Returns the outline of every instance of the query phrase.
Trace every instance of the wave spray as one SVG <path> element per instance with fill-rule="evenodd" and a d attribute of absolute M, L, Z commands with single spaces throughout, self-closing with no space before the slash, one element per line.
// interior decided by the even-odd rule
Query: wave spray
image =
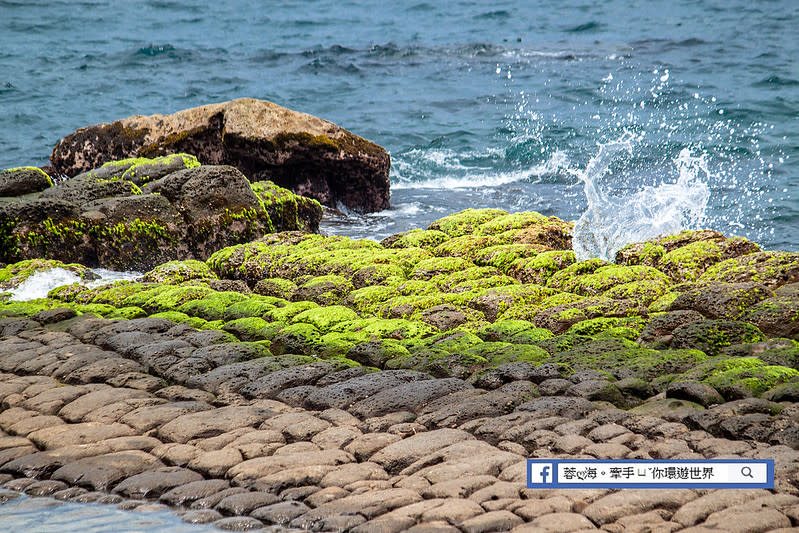
<path fill-rule="evenodd" d="M 626 245 L 665 234 L 673 234 L 688 229 L 697 229 L 704 223 L 710 195 L 709 179 L 710 175 L 704 153 L 694 156 L 689 148 L 683 148 L 673 161 L 677 175 L 676 180 L 643 186 L 633 192 L 624 182 L 629 177 L 613 168 L 620 157 L 631 156 L 640 137 L 626 131 L 619 139 L 600 145 L 597 153 L 590 160 L 584 170 L 568 169 L 569 173 L 577 177 L 582 181 L 587 202 L 587 208 L 576 222 L 573 235 L 573 247 L 578 261 L 596 257 L 612 261 L 617 251 Z"/>

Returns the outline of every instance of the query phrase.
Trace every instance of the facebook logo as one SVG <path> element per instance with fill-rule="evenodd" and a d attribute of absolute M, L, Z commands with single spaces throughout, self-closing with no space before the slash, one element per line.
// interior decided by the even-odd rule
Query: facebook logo
<path fill-rule="evenodd" d="M 528 462 L 528 479 L 531 485 L 539 486 L 546 485 L 551 485 L 555 482 L 554 466 L 552 463 L 536 462 Z"/>

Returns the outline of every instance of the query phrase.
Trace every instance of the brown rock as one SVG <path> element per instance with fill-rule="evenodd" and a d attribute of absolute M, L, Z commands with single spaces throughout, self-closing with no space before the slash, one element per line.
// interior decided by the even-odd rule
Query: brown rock
<path fill-rule="evenodd" d="M 210 477 L 222 477 L 232 467 L 242 462 L 243 458 L 241 453 L 236 448 L 226 448 L 219 450 L 215 450 L 201 453 L 188 462 L 187 466 L 192 469 L 199 471 Z"/>
<path fill-rule="evenodd" d="M 473 438 L 469 433 L 459 430 L 445 428 L 416 435 L 388 445 L 373 455 L 370 459 L 384 467 L 388 473 L 396 473 L 423 457 L 457 442 Z"/>
<path fill-rule="evenodd" d="M 231 515 L 240 515 L 249 514 L 252 510 L 269 505 L 275 504 L 279 501 L 278 497 L 273 494 L 262 492 L 245 492 L 228 496 L 222 499 L 215 507 L 216 510 L 224 514 Z"/>
<path fill-rule="evenodd" d="M 89 413 L 107 405 L 129 399 L 147 398 L 151 395 L 144 391 L 126 388 L 121 388 L 107 387 L 84 395 L 65 405 L 61 408 L 58 415 L 68 422 L 79 422 Z"/>
<path fill-rule="evenodd" d="M 226 476 L 232 478 L 236 484 L 244 484 L 263 477 L 288 469 L 311 465 L 334 466 L 354 461 L 350 454 L 340 450 L 326 450 L 316 452 L 298 453 L 278 456 L 262 457 L 241 462 L 230 469 Z"/>
<path fill-rule="evenodd" d="M 196 401 L 184 401 L 137 408 L 120 418 L 120 422 L 126 424 L 140 432 L 145 432 L 162 425 L 182 415 L 192 413 L 213 409 L 208 403 Z"/>
<path fill-rule="evenodd" d="M 185 443 L 192 439 L 212 437 L 240 427 L 253 427 L 259 424 L 274 414 L 268 410 L 256 407 L 246 406 L 232 406 L 182 415 L 161 427 L 158 432 L 159 436 L 166 441 Z"/>
<path fill-rule="evenodd" d="M 627 490 L 610 494 L 595 501 L 586 507 L 582 512 L 587 517 L 596 524 L 602 525 L 611 523 L 624 516 L 639 514 L 657 508 L 675 510 L 696 497 L 694 491 L 677 489 L 667 490 L 644 490 Z"/>
<path fill-rule="evenodd" d="M 401 440 L 400 436 L 394 434 L 384 433 L 368 433 L 354 439 L 351 443 L 345 446 L 344 450 L 354 455 L 357 460 L 362 461 L 368 460 L 373 454 L 391 444 Z"/>
<path fill-rule="evenodd" d="M 487 532 L 508 531 L 517 526 L 523 523 L 522 519 L 509 511 L 504 510 L 500 511 L 494 511 L 480 515 L 465 521 L 460 524 L 460 529 L 467 533 L 480 533 Z"/>
<path fill-rule="evenodd" d="M 253 181 L 269 180 L 302 194 L 309 195 L 332 207 L 339 202 L 350 208 L 366 211 L 378 211 L 388 207 L 388 184 L 389 156 L 382 148 L 319 118 L 289 110 L 268 102 L 251 99 L 240 99 L 181 111 L 171 115 L 135 116 L 113 122 L 80 129 L 61 140 L 53 150 L 50 161 L 58 173 L 74 176 L 114 159 L 185 152 L 195 154 L 202 164 L 228 164 L 237 167 Z"/>
<path fill-rule="evenodd" d="M 568 533 L 581 530 L 586 530 L 595 529 L 594 524 L 585 517 L 579 514 L 568 512 L 557 512 L 538 517 L 533 521 L 532 525 L 543 528 L 550 533 Z"/>
<path fill-rule="evenodd" d="M 423 513 L 421 517 L 422 521 L 426 522 L 431 521 L 444 521 L 453 524 L 459 524 L 471 518 L 484 513 L 484 509 L 477 503 L 467 499 L 451 498 L 442 501 L 440 505 Z"/>

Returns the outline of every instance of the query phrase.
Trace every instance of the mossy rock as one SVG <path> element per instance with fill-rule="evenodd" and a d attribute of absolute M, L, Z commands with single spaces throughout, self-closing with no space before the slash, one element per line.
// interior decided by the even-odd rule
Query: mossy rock
<path fill-rule="evenodd" d="M 643 287 L 636 289 L 630 284 L 643 285 L 652 285 L 650 301 L 663 294 L 671 282 L 663 273 L 651 267 L 640 265 L 629 266 L 611 265 L 604 265 L 598 260 L 588 260 L 570 266 L 553 275 L 547 283 L 548 287 L 585 296 L 598 296 L 620 285 L 625 285 L 626 291 L 636 296 L 647 294 Z M 621 290 L 623 296 L 625 290 Z"/>
<path fill-rule="evenodd" d="M 281 278 L 266 278 L 257 282 L 253 290 L 255 293 L 266 296 L 270 296 L 290 300 L 297 288 L 297 285 L 293 281 Z"/>
<path fill-rule="evenodd" d="M 142 277 L 142 281 L 146 282 L 176 285 L 191 280 L 196 280 L 219 279 L 205 262 L 194 260 L 187 260 L 185 261 L 171 261 L 158 266 L 148 272 Z"/>
<path fill-rule="evenodd" d="M 740 318 L 755 325 L 764 332 L 771 335 L 799 339 L 799 298 L 791 296 L 775 296 L 763 300 L 743 310 Z"/>
<path fill-rule="evenodd" d="M 648 312 L 653 313 L 668 311 L 675 300 L 679 297 L 681 293 L 676 291 L 668 291 L 649 304 L 647 308 Z"/>
<path fill-rule="evenodd" d="M 141 307 L 151 312 L 158 312 L 176 309 L 188 302 L 195 300 L 200 300 L 212 295 L 219 294 L 209 288 L 200 286 L 181 286 L 179 287 L 171 287 L 167 290 L 161 291 L 156 295 L 144 302 Z"/>
<path fill-rule="evenodd" d="M 541 309 L 531 320 L 538 326 L 548 329 L 557 335 L 563 333 L 575 324 L 584 320 L 601 317 L 609 318 L 618 317 L 625 318 L 639 316 L 646 312 L 645 308 L 641 306 L 640 302 L 633 300 L 614 300 L 601 298 L 584 298 L 577 301 Z M 505 314 L 503 318 L 510 318 Z"/>
<path fill-rule="evenodd" d="M 316 232 L 323 213 L 321 204 L 315 200 L 294 194 L 289 190 L 279 186 L 270 181 L 259 181 L 251 184 L 251 188 L 260 202 L 263 209 L 268 215 L 274 230 L 280 231 L 295 230 Z"/>
<path fill-rule="evenodd" d="M 791 339 L 783 338 L 776 338 L 757 343 L 733 345 L 722 349 L 722 354 L 729 357 L 746 357 L 755 356 L 770 365 L 784 366 L 799 370 L 799 342 Z"/>
<path fill-rule="evenodd" d="M 6 265 L 0 271 L 0 290 L 15 288 L 37 272 L 44 272 L 56 268 L 60 268 L 74 273 L 82 280 L 90 280 L 97 279 L 98 276 L 92 272 L 89 268 L 79 264 L 68 264 L 60 261 L 47 259 L 29 259 Z"/>
<path fill-rule="evenodd" d="M 496 216 L 479 226 L 474 233 L 480 235 L 493 235 L 503 233 L 507 231 L 525 228 L 530 226 L 541 225 L 550 222 L 550 217 L 548 217 L 536 212 L 528 211 L 530 212 L 521 212 Z"/>
<path fill-rule="evenodd" d="M 53 182 L 49 175 L 39 168 L 29 166 L 7 169 L 0 171 L 0 197 L 14 197 L 41 191 L 53 186 Z"/>
<path fill-rule="evenodd" d="M 229 291 L 223 291 L 221 292 L 212 292 L 205 297 L 200 299 L 189 301 L 180 306 L 177 310 L 185 313 L 191 316 L 197 316 L 210 322 L 224 319 L 227 309 L 234 304 L 241 301 L 246 300 L 248 296 L 240 293 Z"/>
<path fill-rule="evenodd" d="M 472 261 L 475 257 L 477 251 L 492 245 L 501 244 L 494 236 L 465 235 L 461 236 L 452 238 L 444 242 L 432 250 L 433 254 L 440 257 L 459 257 Z"/>
<path fill-rule="evenodd" d="M 548 221 L 543 223 L 529 226 L 519 229 L 510 230 L 493 236 L 501 243 L 510 243 L 531 244 L 543 246 L 546 250 L 571 250 L 573 225 L 572 223 L 563 221 L 555 217 L 550 217 Z"/>
<path fill-rule="evenodd" d="M 392 339 L 375 339 L 358 343 L 348 350 L 347 354 L 347 358 L 358 362 L 363 365 L 380 368 L 385 368 L 388 361 L 394 361 L 396 365 L 402 360 L 408 359 L 411 355 L 409 351 L 397 341 Z"/>
<path fill-rule="evenodd" d="M 654 242 L 648 241 L 630 244 L 619 250 L 616 254 L 615 263 L 623 265 L 644 265 L 653 267 L 657 267 L 666 252 L 663 246 Z"/>
<path fill-rule="evenodd" d="M 729 283 L 752 282 L 761 283 L 772 289 L 789 283 L 799 282 L 799 253 L 779 252 L 757 252 L 737 257 L 723 261 L 712 266 L 698 279 L 699 283 L 712 282 L 725 282 Z"/>
<path fill-rule="evenodd" d="M 430 230 L 414 229 L 409 231 L 392 235 L 382 240 L 380 244 L 387 248 L 403 248 L 416 247 L 431 250 L 451 237 L 445 233 L 437 230 Z"/>
<path fill-rule="evenodd" d="M 271 349 L 275 355 L 290 354 L 313 355 L 317 354 L 321 351 L 322 345 L 321 334 L 319 330 L 310 324 L 304 323 L 296 323 L 284 327 L 276 334 L 272 340 Z"/>
<path fill-rule="evenodd" d="M 609 372 L 619 379 L 638 378 L 648 381 L 659 376 L 677 374 L 687 371 L 708 358 L 706 354 L 697 350 L 654 350 L 642 347 L 629 340 L 616 338 L 594 339 L 580 344 L 569 350 L 556 353 L 549 361 L 568 365 L 576 372 L 588 370 L 595 370 Z"/>
<path fill-rule="evenodd" d="M 385 318 L 393 318 L 419 320 L 423 312 L 431 308 L 445 304 L 447 301 L 444 294 L 439 293 L 432 293 L 427 295 L 397 296 L 390 299 L 381 304 L 377 305 L 375 313 L 379 316 Z"/>
<path fill-rule="evenodd" d="M 136 284 L 133 286 L 122 286 L 115 290 L 109 289 L 108 293 L 101 292 L 93 299 L 98 303 L 109 303 L 115 305 L 110 301 L 106 301 L 107 299 L 118 298 L 123 298 L 120 303 L 125 306 L 134 306 L 143 307 L 150 300 L 156 297 L 160 294 L 173 289 L 174 287 L 167 285 L 154 285 L 150 284 L 144 285 Z M 109 298 L 99 298 L 100 294 L 109 294 Z"/>
<path fill-rule="evenodd" d="M 405 279 L 405 272 L 401 267 L 391 264 L 372 264 L 358 269 L 352 276 L 351 281 L 355 288 L 362 288 L 377 285 L 392 285 L 402 283 Z"/>
<path fill-rule="evenodd" d="M 723 283 L 713 282 L 707 284 L 695 285 L 680 294 L 669 306 L 669 310 L 689 309 L 698 311 L 708 318 L 739 319 L 749 309 L 760 301 L 773 296 L 773 292 L 765 286 L 758 283 L 747 282 L 743 283 Z"/>
<path fill-rule="evenodd" d="M 243 300 L 233 303 L 225 309 L 223 316 L 224 320 L 232 320 L 249 317 L 262 317 L 266 315 L 271 311 L 279 307 L 285 306 L 289 302 L 276 298 L 271 298 L 260 296 L 252 296 Z"/>
<path fill-rule="evenodd" d="M 337 324 L 332 331 L 343 332 L 359 332 L 369 336 L 373 336 L 381 339 L 385 339 L 389 338 L 398 340 L 411 339 L 418 339 L 432 335 L 437 331 L 433 327 L 423 322 L 400 319 L 361 318 L 361 319 Z"/>
<path fill-rule="evenodd" d="M 337 304 L 348 294 L 355 288 L 348 279 L 341 276 L 333 275 L 327 275 L 325 276 L 318 276 L 311 279 L 298 287 L 292 295 L 292 299 L 296 301 L 311 301 L 324 306 Z"/>
<path fill-rule="evenodd" d="M 512 265 L 519 259 L 528 259 L 534 257 L 547 249 L 539 245 L 529 244 L 504 244 L 486 247 L 476 250 L 473 254 L 473 261 L 480 266 L 491 266 L 496 268 L 502 272 L 507 273 Z"/>
<path fill-rule="evenodd" d="M 574 264 L 576 260 L 574 252 L 570 250 L 544 251 L 530 258 L 521 258 L 514 261 L 510 266 L 506 273 L 516 279 L 524 283 L 533 283 L 546 285 L 551 277 L 563 269 L 568 267 Z"/>
<path fill-rule="evenodd" d="M 118 179 L 130 181 L 140 186 L 182 169 L 199 167 L 200 163 L 195 156 L 183 153 L 177 153 L 154 158 L 138 157 L 108 162 L 101 166 L 101 170 L 89 171 L 89 175 L 104 179 Z"/>
<path fill-rule="evenodd" d="M 377 286 L 372 286 L 354 290 L 342 301 L 343 304 L 354 309 L 359 313 L 372 314 L 376 314 L 379 306 L 385 302 L 396 296 L 396 287 L 379 285 Z"/>
<path fill-rule="evenodd" d="M 483 340 L 476 335 L 465 331 L 451 331 L 434 335 L 426 339 L 423 344 L 420 344 L 418 348 L 441 350 L 452 353 L 463 353 L 469 348 L 475 345 L 482 344 Z M 415 349 L 409 349 L 412 353 Z"/>
<path fill-rule="evenodd" d="M 320 307 L 318 304 L 308 301 L 301 301 L 299 302 L 292 302 L 282 307 L 275 308 L 267 313 L 266 317 L 273 321 L 284 322 L 289 323 L 294 316 L 310 309 L 314 309 Z"/>
<path fill-rule="evenodd" d="M 352 310 L 344 306 L 336 305 L 335 306 L 319 307 L 304 311 L 296 315 L 291 319 L 291 323 L 307 323 L 314 326 L 323 333 L 328 333 L 337 325 L 344 322 L 351 322 L 359 319 L 359 316 Z"/>
<path fill-rule="evenodd" d="M 517 283 L 514 279 L 503 275 L 498 269 L 491 267 L 480 267 L 474 266 L 461 270 L 437 275 L 429 280 L 440 289 L 451 293 L 455 287 L 468 285 L 479 289 L 481 281 L 489 279 L 504 280 L 504 282 L 494 286 L 511 285 Z"/>
<path fill-rule="evenodd" d="M 467 269 L 475 265 L 469 261 L 458 257 L 439 257 L 422 260 L 418 263 L 412 274 L 413 279 L 428 280 L 434 277 L 444 274 L 449 274 Z"/>
<path fill-rule="evenodd" d="M 514 320 L 504 319 L 496 321 L 482 328 L 475 332 L 482 340 L 489 342 L 522 342 L 524 341 L 513 340 L 517 335 L 525 339 L 536 338 L 536 340 L 543 340 L 554 336 L 549 330 L 537 327 L 531 322 L 523 320 Z"/>
<path fill-rule="evenodd" d="M 249 317 L 245 318 L 241 318 L 227 322 L 222 329 L 234 335 L 239 339 L 243 341 L 251 341 L 270 340 L 278 332 L 279 328 L 259 317 Z"/>
<path fill-rule="evenodd" d="M 77 294 L 73 299 L 77 301 L 84 301 L 87 303 L 105 303 L 116 307 L 127 306 L 133 306 L 142 307 L 128 300 L 138 300 L 131 297 L 149 289 L 156 288 L 162 291 L 167 289 L 167 286 L 156 286 L 151 284 L 147 284 L 125 281 L 120 281 L 109 285 L 102 286 L 92 290 Z M 142 305 L 146 299 L 139 301 Z M 84 294 L 87 298 L 83 298 Z"/>
<path fill-rule="evenodd" d="M 417 370 L 426 372 L 437 378 L 446 378 L 450 377 L 462 379 L 466 379 L 476 372 L 482 371 L 491 366 L 488 360 L 482 357 L 466 353 L 451 353 L 444 350 L 435 350 L 425 353 L 421 353 L 417 355 L 418 361 L 412 368 Z M 416 358 L 413 356 L 405 360 L 407 362 L 412 361 Z"/>
<path fill-rule="evenodd" d="M 759 342 L 765 340 L 765 335 L 755 326 L 746 322 L 725 320 L 702 320 L 681 325 L 672 332 L 673 339 L 671 344 L 672 348 L 691 348 L 700 350 L 712 356 L 719 355 L 723 348 L 736 344 L 746 344 Z"/>
<path fill-rule="evenodd" d="M 517 306 L 536 305 L 546 298 L 553 295 L 558 291 L 535 284 L 518 284 L 492 288 L 484 291 L 478 296 L 469 302 L 469 306 L 484 313 L 487 319 L 491 321 L 502 315 L 510 308 Z"/>
<path fill-rule="evenodd" d="M 542 363 L 550 358 L 550 354 L 545 350 L 537 346 L 529 344 L 518 344 L 506 342 L 484 342 L 481 344 L 477 344 L 468 348 L 464 352 L 465 354 L 479 356 L 485 358 L 491 365 L 498 365 L 519 362 Z"/>
<path fill-rule="evenodd" d="M 207 325 L 207 321 L 198 317 L 194 317 L 178 311 L 166 311 L 162 312 L 156 313 L 149 315 L 150 318 L 162 318 L 180 324 L 185 324 L 196 329 L 204 329 Z"/>
<path fill-rule="evenodd" d="M 609 337 L 615 337 L 628 338 L 631 340 L 637 339 L 647 322 L 646 320 L 640 317 L 625 318 L 615 317 L 597 317 L 599 318 L 588 319 L 577 323 L 570 327 L 567 333 L 580 335 L 595 336 L 602 334 Z"/>
<path fill-rule="evenodd" d="M 782 366 L 770 365 L 756 357 L 729 358 L 725 357 L 715 357 L 682 374 L 679 379 L 683 381 L 700 381 L 709 385 L 717 390 L 728 400 L 751 396 L 757 397 L 766 391 L 784 383 L 791 383 L 799 381 L 799 370 Z"/>
<path fill-rule="evenodd" d="M 50 309 L 54 307 L 54 301 L 46 299 L 40 299 L 23 302 L 11 301 L 0 301 L 0 317 L 20 317 L 18 316 L 30 317 L 42 311 Z M 58 303 L 59 308 L 62 305 Z"/>
<path fill-rule="evenodd" d="M 434 221 L 427 229 L 441 231 L 452 237 L 456 237 L 474 233 L 479 226 L 491 220 L 509 214 L 505 211 L 496 209 L 468 209 Z"/>
<path fill-rule="evenodd" d="M 50 290 L 47 295 L 48 298 L 65 302 L 72 302 L 77 300 L 82 295 L 90 291 L 86 286 L 79 283 L 74 283 L 72 284 L 56 287 Z M 93 297 L 93 294 L 90 298 L 81 301 L 83 303 L 89 303 Z"/>
<path fill-rule="evenodd" d="M 361 333 L 343 332 L 331 332 L 322 335 L 319 355 L 326 359 L 333 357 L 346 357 L 351 348 L 358 344 L 368 340 L 368 336 Z"/>
<path fill-rule="evenodd" d="M 115 308 L 116 310 L 114 314 L 112 314 L 110 318 L 121 318 L 126 320 L 130 320 L 138 318 L 143 318 L 149 315 L 142 309 L 138 307 L 132 306 L 126 306 L 128 307 Z"/>

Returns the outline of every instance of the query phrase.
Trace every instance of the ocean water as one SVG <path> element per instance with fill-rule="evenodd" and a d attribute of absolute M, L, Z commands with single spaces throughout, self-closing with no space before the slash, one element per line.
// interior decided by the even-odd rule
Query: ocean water
<path fill-rule="evenodd" d="M 753 239 L 769 248 L 799 250 L 799 3 L 794 0 L 606 1 L 565 0 L 557 3 L 509 1 L 375 2 L 337 0 L 270 2 L 243 0 L 237 2 L 0 0 L 0 167 L 46 164 L 54 143 L 78 127 L 135 114 L 163 113 L 244 96 L 262 98 L 328 119 L 389 149 L 392 157 L 392 209 L 376 214 L 345 213 L 325 219 L 324 231 L 376 239 L 398 231 L 424 226 L 434 219 L 467 207 L 499 207 L 510 211 L 533 210 L 571 220 L 583 219 L 585 255 L 602 255 L 622 241 L 649 236 L 645 230 L 704 226 Z"/>

